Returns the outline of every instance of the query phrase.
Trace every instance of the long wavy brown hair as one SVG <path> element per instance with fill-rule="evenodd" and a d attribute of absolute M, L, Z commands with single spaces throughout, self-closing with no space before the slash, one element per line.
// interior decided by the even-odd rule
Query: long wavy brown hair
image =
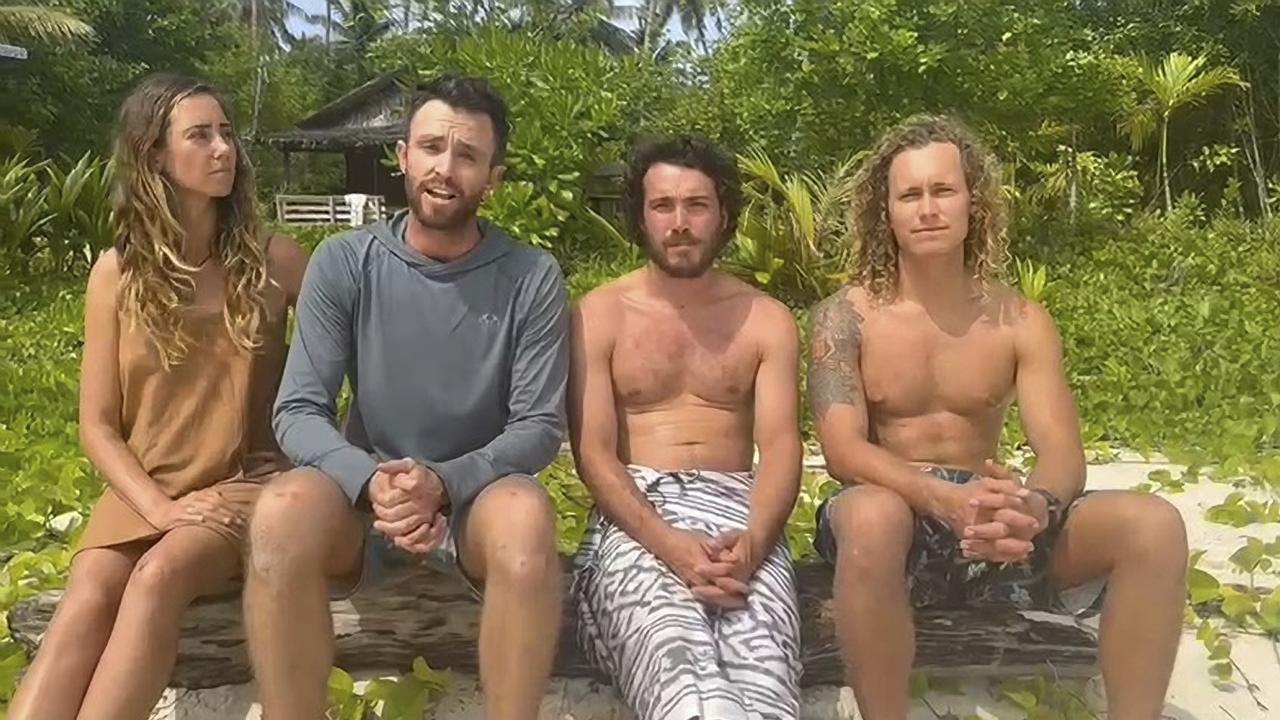
<path fill-rule="evenodd" d="M 863 162 L 855 178 L 849 225 L 858 250 L 853 274 L 875 299 L 884 301 L 896 297 L 898 291 L 899 249 L 889 222 L 888 207 L 889 168 L 894 158 L 903 151 L 923 147 L 935 142 L 954 144 L 959 150 L 970 198 L 970 217 L 964 245 L 964 264 L 984 293 L 999 278 L 1007 257 L 1008 212 L 1002 189 L 1000 166 L 994 154 L 963 124 L 949 116 L 913 115 L 890 129 Z"/>
<path fill-rule="evenodd" d="M 165 368 L 184 360 L 192 340 L 184 325 L 185 310 L 194 303 L 196 268 L 181 258 L 186 235 L 181 222 L 176 186 L 158 167 L 157 157 L 164 149 L 172 111 L 185 98 L 206 94 L 216 99 L 229 117 L 228 106 L 215 88 L 195 79 L 158 73 L 144 79 L 122 104 L 114 147 L 113 216 L 114 245 L 122 267 L 120 294 L 123 311 L 132 324 L 140 323 L 156 345 Z M 222 261 L 226 278 L 223 320 L 234 343 L 247 353 L 258 348 L 266 307 L 265 291 L 269 281 L 265 247 L 256 208 L 252 168 L 239 138 L 232 136 L 236 152 L 235 177 L 230 195 L 216 199 L 217 225 L 211 253 Z"/>

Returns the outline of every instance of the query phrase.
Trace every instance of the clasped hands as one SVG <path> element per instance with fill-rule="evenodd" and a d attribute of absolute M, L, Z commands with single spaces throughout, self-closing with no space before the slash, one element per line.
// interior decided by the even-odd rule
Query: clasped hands
<path fill-rule="evenodd" d="M 1034 539 L 1048 525 L 1048 504 L 1041 495 L 1029 491 L 1009 469 L 988 460 L 983 474 L 966 483 L 952 487 L 942 502 L 940 517 L 952 530 L 959 539 L 963 558 L 973 561 L 982 560 L 1000 563 L 1013 563 L 1025 561 L 1034 549 Z"/>
<path fill-rule="evenodd" d="M 731 530 L 714 537 L 701 532 L 671 528 L 661 544 L 657 556 L 689 586 L 694 597 L 711 607 L 722 609 L 739 609 L 745 607 L 750 581 L 763 558 L 757 559 L 746 531 Z"/>
<path fill-rule="evenodd" d="M 425 554 L 437 548 L 443 541 L 447 532 L 447 519 L 444 513 L 448 500 L 443 483 L 435 472 L 410 458 L 379 463 L 369 484 L 368 495 L 375 519 L 373 528 L 387 537 L 397 547 L 414 554 Z"/>

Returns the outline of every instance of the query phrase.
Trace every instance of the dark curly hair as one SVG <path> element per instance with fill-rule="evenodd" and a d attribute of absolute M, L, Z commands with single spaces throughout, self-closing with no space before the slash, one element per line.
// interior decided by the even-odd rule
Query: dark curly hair
<path fill-rule="evenodd" d="M 700 136 L 682 135 L 668 138 L 654 139 L 637 144 L 631 152 L 624 180 L 623 201 L 626 222 L 631 241 L 644 246 L 643 218 L 645 198 L 644 179 L 649 169 L 656 164 L 668 164 L 694 169 L 708 176 L 714 183 L 720 208 L 725 217 L 725 237 L 731 238 L 735 235 L 743 203 L 742 183 L 737 165 L 733 158 L 710 141 Z"/>

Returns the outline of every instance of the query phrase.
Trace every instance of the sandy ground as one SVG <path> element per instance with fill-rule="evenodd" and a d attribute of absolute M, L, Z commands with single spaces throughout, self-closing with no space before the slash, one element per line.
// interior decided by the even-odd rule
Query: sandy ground
<path fill-rule="evenodd" d="M 1230 685 L 1217 685 L 1210 679 L 1208 653 L 1190 629 L 1183 634 L 1164 715 L 1173 720 L 1257 720 L 1280 717 L 1280 648 L 1266 636 L 1247 634 L 1234 635 L 1232 658 L 1254 686 L 1252 694 L 1241 681 L 1241 672 Z M 1179 494 L 1162 494 L 1178 508 L 1186 521 L 1191 549 L 1207 551 L 1199 565 L 1223 581 L 1247 582 L 1248 578 L 1236 572 L 1227 559 L 1250 535 L 1269 541 L 1280 535 L 1280 524 L 1259 524 L 1240 529 L 1205 522 L 1204 512 L 1237 488 L 1203 479 Z M 171 720 L 224 720 L 260 717 L 252 684 L 197 691 L 168 691 L 152 718 Z M 991 682 L 983 677 L 963 680 L 945 692 L 933 691 L 913 704 L 910 720 L 933 720 L 950 712 L 962 718 L 975 714 L 985 720 L 1024 718 L 1026 714 L 1006 701 L 999 700 Z M 587 681 L 556 681 L 544 700 L 540 717 L 546 720 L 622 719 L 631 717 L 619 707 L 612 690 Z M 1150 471 L 1165 469 L 1178 476 L 1183 468 L 1126 455 L 1120 461 L 1089 466 L 1089 489 L 1130 489 L 1145 481 Z M 850 720 L 859 717 L 850 690 L 834 687 L 818 687 L 804 692 L 802 717 L 806 720 Z M 479 720 L 483 717 L 473 677 L 455 677 L 455 690 L 428 715 L 441 720 Z M 1100 680 L 1096 679 L 1079 688 L 1080 694 L 1102 718 L 1106 706 Z"/>

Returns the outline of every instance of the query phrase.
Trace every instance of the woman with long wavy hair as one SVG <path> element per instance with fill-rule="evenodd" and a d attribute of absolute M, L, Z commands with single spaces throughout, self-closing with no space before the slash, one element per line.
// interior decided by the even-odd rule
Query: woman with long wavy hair
<path fill-rule="evenodd" d="M 299 291 L 307 255 L 288 238 L 263 234 L 255 208 L 252 169 L 230 124 L 223 101 L 212 87 L 188 78 L 158 74 L 145 79 L 123 103 L 115 145 L 114 245 L 91 269 L 85 299 L 85 336 L 80 395 L 80 435 L 85 452 L 109 485 L 93 511 L 72 564 L 67 589 L 37 655 L 9 709 L 9 719 L 146 718 L 167 682 L 176 656 L 182 613 L 194 598 L 230 589 L 241 572 L 247 518 L 263 482 L 287 466 L 270 429 L 270 410 L 283 366 L 286 316 Z"/>

